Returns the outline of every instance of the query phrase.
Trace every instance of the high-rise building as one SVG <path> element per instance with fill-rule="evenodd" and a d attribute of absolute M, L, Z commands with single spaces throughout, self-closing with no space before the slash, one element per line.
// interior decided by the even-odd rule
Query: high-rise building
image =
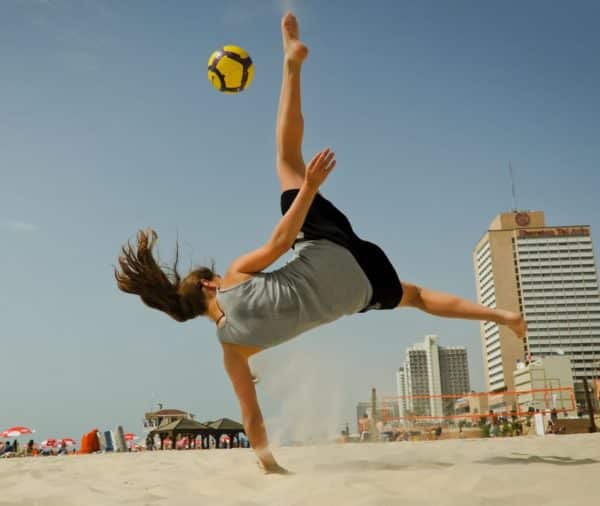
<path fill-rule="evenodd" d="M 529 330 L 526 342 L 517 339 L 511 331 L 492 322 L 482 322 L 481 329 L 484 367 L 488 391 L 514 391 L 513 373 L 517 360 L 529 360 L 533 357 L 555 354 L 558 350 L 571 359 L 574 381 L 592 374 L 594 363 L 600 359 L 600 295 L 590 226 L 547 227 L 543 211 L 502 213 L 495 218 L 473 251 L 478 300 L 483 305 L 522 312 L 528 320 Z"/>
<path fill-rule="evenodd" d="M 438 347 L 439 353 L 439 359 L 441 382 L 441 389 L 444 394 L 462 394 L 469 391 L 470 387 L 466 347 Z"/>
<path fill-rule="evenodd" d="M 396 376 L 398 397 L 398 408 L 402 417 L 408 411 L 418 416 L 440 416 L 447 414 L 453 404 L 452 398 L 445 402 L 440 396 L 444 394 L 462 394 L 470 391 L 469 375 L 466 349 L 462 347 L 446 347 L 438 346 L 436 335 L 427 335 L 423 343 L 418 343 L 407 349 L 403 366 L 398 369 Z"/>

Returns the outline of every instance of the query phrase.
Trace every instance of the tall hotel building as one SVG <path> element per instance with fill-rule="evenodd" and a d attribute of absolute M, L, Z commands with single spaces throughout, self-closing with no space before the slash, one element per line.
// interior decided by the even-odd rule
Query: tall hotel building
<path fill-rule="evenodd" d="M 478 300 L 483 305 L 522 312 L 528 320 L 528 339 L 524 342 L 518 340 L 511 331 L 492 322 L 482 322 L 481 329 L 484 367 L 488 391 L 514 391 L 513 374 L 517 360 L 553 354 L 559 350 L 571 359 L 574 381 L 590 376 L 597 367 L 594 363 L 600 360 L 600 295 L 590 226 L 547 227 L 543 211 L 502 213 L 495 218 L 473 252 Z"/>
<path fill-rule="evenodd" d="M 439 396 L 443 394 L 462 394 L 470 391 L 467 353 L 465 347 L 442 347 L 437 344 L 437 336 L 428 334 L 423 342 L 414 345 L 406 350 L 404 364 L 397 372 L 397 390 L 399 398 L 398 407 L 401 416 L 405 416 L 406 410 L 421 416 L 438 416 L 447 414 L 454 404 L 454 399 L 444 400 Z M 412 396 L 424 396 L 415 398 Z"/>

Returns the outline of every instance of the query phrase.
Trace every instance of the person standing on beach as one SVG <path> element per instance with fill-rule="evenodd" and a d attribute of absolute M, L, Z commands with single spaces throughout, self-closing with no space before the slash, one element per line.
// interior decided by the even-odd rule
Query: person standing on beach
<path fill-rule="evenodd" d="M 223 350 L 224 365 L 239 401 L 245 431 L 265 473 L 287 473 L 278 463 L 269 447 L 266 429 L 256 394 L 255 383 L 248 361 L 251 356 L 287 341 L 311 329 L 334 321 L 344 316 L 374 310 L 387 310 L 410 307 L 441 317 L 488 321 L 507 326 L 521 339 L 526 335 L 526 322 L 519 313 L 486 307 L 455 296 L 431 290 L 400 280 L 393 265 L 380 247 L 359 237 L 346 216 L 319 192 L 320 188 L 336 166 L 335 154 L 329 147 L 319 152 L 305 165 L 302 152 L 304 121 L 301 108 L 300 72 L 308 55 L 308 48 L 299 38 L 299 27 L 295 16 L 289 12 L 282 18 L 283 72 L 276 128 L 277 152 L 277 171 L 282 193 L 280 199 L 282 217 L 269 238 L 263 245 L 236 258 L 222 277 L 209 267 L 196 268 L 181 279 L 177 269 L 178 255 L 172 269 L 163 271 L 152 254 L 158 235 L 152 230 L 138 232 L 136 247 L 129 244 L 123 247 L 115 274 L 118 286 L 124 292 L 139 295 L 145 304 L 183 322 L 203 315 L 215 323 L 217 335 Z M 282 268 L 269 272 L 264 271 L 291 248 L 295 250 L 295 257 Z"/>
<path fill-rule="evenodd" d="M 359 427 L 360 441 L 364 441 L 368 439 L 369 437 L 370 423 L 370 419 L 367 413 L 364 413 L 363 417 L 359 420 Z"/>

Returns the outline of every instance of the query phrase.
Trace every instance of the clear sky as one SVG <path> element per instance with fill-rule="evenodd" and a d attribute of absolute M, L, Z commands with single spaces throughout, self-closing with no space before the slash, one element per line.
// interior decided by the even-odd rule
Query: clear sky
<path fill-rule="evenodd" d="M 237 255 L 262 244 L 279 218 L 279 191 L 274 169 L 274 126 L 281 66 L 279 18 L 290 2 L 247 0 L 202 1 L 4 0 L 0 7 L 0 341 L 2 345 L 0 428 L 21 423 L 35 428 L 39 437 L 80 437 L 85 430 L 121 425 L 140 433 L 142 415 L 159 399 L 168 407 L 190 410 L 203 420 L 226 416 L 239 419 L 239 409 L 222 366 L 220 349 L 211 322 L 200 319 L 180 325 L 116 289 L 112 271 L 121 244 L 147 225 L 158 230 L 161 258 L 169 262 L 179 237 L 185 267 L 214 258 L 221 273 Z M 383 246 L 404 280 L 475 298 L 471 251 L 495 215 L 512 207 L 508 162 L 515 168 L 519 208 L 544 210 L 550 225 L 590 224 L 596 234 L 596 255 L 600 241 L 600 96 L 599 2 L 441 2 L 317 0 L 293 2 L 311 52 L 303 73 L 306 157 L 328 145 L 336 151 L 339 164 L 322 191 L 347 213 L 360 235 Z M 316 330 L 267 353 L 254 365 L 263 376 L 259 392 L 272 434 L 296 423 L 354 427 L 355 402 L 369 399 L 371 385 L 384 394 L 395 394 L 395 373 L 407 347 L 432 332 L 440 335 L 440 344 L 467 346 L 474 389 L 484 388 L 478 323 L 439 320 L 407 309 L 358 315 Z M 220 95 L 207 83 L 206 63 L 211 51 L 226 43 L 240 44 L 252 54 L 257 71 L 250 89 L 238 96 Z"/>

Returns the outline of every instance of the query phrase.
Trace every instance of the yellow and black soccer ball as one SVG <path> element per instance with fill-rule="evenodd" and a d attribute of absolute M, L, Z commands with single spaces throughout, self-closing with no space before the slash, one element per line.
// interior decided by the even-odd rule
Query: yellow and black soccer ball
<path fill-rule="evenodd" d="M 212 53 L 208 61 L 208 78 L 215 89 L 222 92 L 231 94 L 240 92 L 246 89 L 252 81 L 254 74 L 254 65 L 247 51 L 238 46 L 232 45 L 226 45 Z"/>

